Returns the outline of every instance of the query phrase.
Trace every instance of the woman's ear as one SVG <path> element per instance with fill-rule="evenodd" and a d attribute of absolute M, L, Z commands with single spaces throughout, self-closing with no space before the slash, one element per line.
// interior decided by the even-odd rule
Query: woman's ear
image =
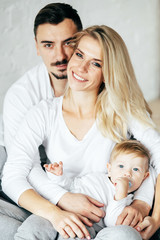
<path fill-rule="evenodd" d="M 108 176 L 111 177 L 111 164 L 109 163 L 107 163 Z"/>

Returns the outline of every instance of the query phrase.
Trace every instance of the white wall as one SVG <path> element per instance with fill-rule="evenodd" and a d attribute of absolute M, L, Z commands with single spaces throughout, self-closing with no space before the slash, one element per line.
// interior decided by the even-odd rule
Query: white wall
<path fill-rule="evenodd" d="M 66 0 L 58 2 L 68 3 L 78 10 L 80 16 L 85 27 L 95 24 L 105 24 L 114 28 L 123 38 L 128 48 L 138 81 L 147 100 L 151 100 L 160 96 L 160 0 Z M 15 81 L 27 70 L 39 62 L 40 58 L 36 56 L 36 52 L 34 43 L 33 26 L 34 19 L 38 11 L 44 6 L 49 3 L 58 1 L 41 0 L 0 0 L 0 113 L 2 110 L 2 106 L 5 93 L 11 84 Z"/>

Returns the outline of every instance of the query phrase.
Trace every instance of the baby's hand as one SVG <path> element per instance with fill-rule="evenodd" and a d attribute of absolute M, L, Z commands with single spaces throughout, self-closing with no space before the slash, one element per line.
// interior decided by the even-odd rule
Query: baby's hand
<path fill-rule="evenodd" d="M 115 200 L 119 200 L 126 197 L 128 193 L 129 185 L 129 179 L 125 177 L 119 177 L 121 178 L 117 178 L 114 184 L 115 186 L 116 193 L 115 196 Z"/>
<path fill-rule="evenodd" d="M 63 174 L 63 164 L 60 160 L 59 164 L 55 162 L 52 164 L 44 164 L 45 169 L 50 172 L 58 176 L 64 175 Z"/>

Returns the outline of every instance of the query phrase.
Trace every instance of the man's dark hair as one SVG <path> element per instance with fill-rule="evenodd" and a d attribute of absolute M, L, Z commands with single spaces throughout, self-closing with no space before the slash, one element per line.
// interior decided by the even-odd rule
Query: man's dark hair
<path fill-rule="evenodd" d="M 35 19 L 34 24 L 34 33 L 36 37 L 38 26 L 45 23 L 56 24 L 60 23 L 61 22 L 66 18 L 70 19 L 74 22 L 77 27 L 78 32 L 79 31 L 82 30 L 82 23 L 79 16 L 77 12 L 77 10 L 73 9 L 69 4 L 61 3 L 52 3 L 47 5 L 39 11 Z"/>

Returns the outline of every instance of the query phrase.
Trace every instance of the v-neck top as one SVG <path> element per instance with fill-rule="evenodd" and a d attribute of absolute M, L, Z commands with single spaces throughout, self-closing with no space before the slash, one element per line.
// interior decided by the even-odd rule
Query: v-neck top
<path fill-rule="evenodd" d="M 106 173 L 107 171 L 106 165 L 109 160 L 111 152 L 115 144 L 112 140 L 102 135 L 95 122 L 83 139 L 80 141 L 73 136 L 67 127 L 64 121 L 62 111 L 62 105 L 63 97 L 59 97 L 47 101 L 43 100 L 28 113 L 24 121 L 20 127 L 15 139 L 8 153 L 8 160 L 4 167 L 2 183 L 3 189 L 7 195 L 17 203 L 20 196 L 23 192 L 33 187 L 45 198 L 56 204 L 66 191 L 66 190 L 51 183 L 47 177 L 45 172 L 40 168 L 39 159 L 36 157 L 38 146 L 42 144 L 45 146 L 47 155 L 52 163 L 62 161 L 64 168 L 64 173 L 69 177 L 82 176 L 89 173 L 99 172 Z M 135 119 L 131 118 L 128 122 L 128 128 L 133 134 L 135 138 L 143 143 L 151 152 L 152 156 L 151 163 L 156 169 L 159 174 L 160 172 L 160 163 L 159 159 L 160 149 L 160 135 L 155 130 L 144 126 Z M 146 203 L 151 204 L 153 198 L 154 190 L 152 178 L 148 178 L 143 185 L 145 185 L 142 190 L 138 190 L 136 198 L 143 201 L 147 199 Z"/>

